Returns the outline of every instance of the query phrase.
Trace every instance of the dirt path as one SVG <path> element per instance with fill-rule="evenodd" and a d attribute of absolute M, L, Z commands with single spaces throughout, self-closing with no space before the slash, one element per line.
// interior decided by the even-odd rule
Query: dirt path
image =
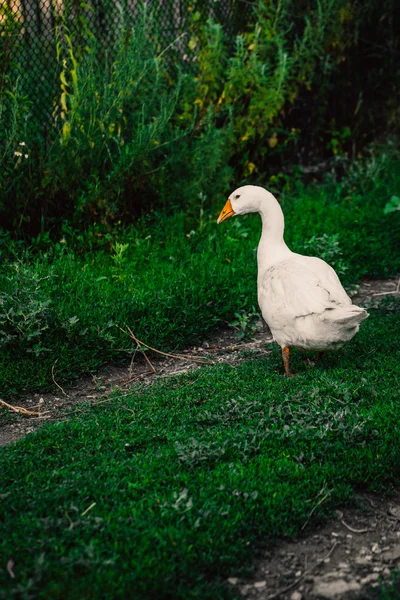
<path fill-rule="evenodd" d="M 249 600 L 272 600 L 277 597 L 282 600 L 351 599 L 367 600 L 377 598 L 378 589 L 382 582 L 389 582 L 394 569 L 400 568 L 400 492 L 389 499 L 370 494 L 363 494 L 357 497 L 357 508 L 345 508 L 336 511 L 336 519 L 317 529 L 308 532 L 303 537 L 282 541 L 266 551 L 258 563 L 254 577 L 251 581 L 241 580 L 233 576 L 228 578 L 227 584 L 240 592 L 243 597 Z M 391 598 L 400 598 L 400 588 L 399 595 Z"/>
<path fill-rule="evenodd" d="M 96 404 L 107 401 L 111 392 L 117 389 L 127 391 L 135 385 L 150 385 L 159 379 L 179 374 L 201 368 L 198 362 L 193 361 L 188 358 L 184 360 L 161 356 L 150 352 L 146 352 L 155 370 L 153 373 L 139 352 L 132 361 L 131 368 L 127 367 L 109 365 L 94 375 L 83 377 L 68 388 L 64 390 L 54 385 L 56 391 L 52 393 L 35 394 L 16 400 L 10 400 L 10 404 L 32 411 L 40 412 L 41 416 L 27 416 L 8 411 L 7 417 L 2 420 L 0 415 L 0 447 L 22 438 L 40 427 L 46 422 L 66 420 L 78 412 L 81 403 L 97 405 Z M 238 341 L 235 336 L 235 330 L 231 327 L 218 330 L 200 347 L 193 347 L 183 350 L 181 356 L 195 356 L 200 361 L 211 361 L 216 364 L 226 363 L 235 364 L 258 357 L 267 357 L 272 350 L 264 345 L 273 342 L 270 333 L 264 329 L 262 323 L 258 322 L 252 339 L 244 341 Z M 0 406 L 0 411 L 8 410 Z"/>
<path fill-rule="evenodd" d="M 358 506 L 337 511 L 337 519 L 311 532 L 307 527 L 304 537 L 282 541 L 267 550 L 257 564 L 254 579 L 241 580 L 231 573 L 227 578 L 227 584 L 249 600 L 288 600 L 349 599 L 366 600 L 377 598 L 377 590 L 381 581 L 389 581 L 394 568 L 400 569 L 400 492 L 390 498 L 363 494 L 358 497 Z M 133 361 L 131 369 L 111 366 L 90 377 L 84 377 L 64 392 L 55 386 L 57 392 L 27 397 L 18 401 L 18 405 L 28 409 L 41 411 L 42 417 L 28 417 L 10 412 L 0 423 L 0 445 L 6 445 L 23 437 L 39 428 L 45 422 L 71 419 L 79 410 L 80 403 L 95 405 L 108 400 L 111 391 L 117 388 L 127 390 L 138 383 L 149 385 L 161 377 L 166 377 L 199 368 L 197 363 L 149 354 L 157 372 L 151 373 L 145 360 Z M 260 322 L 251 340 L 237 342 L 233 328 L 219 330 L 199 347 L 184 350 L 183 355 L 209 356 L 217 363 L 235 364 L 263 356 L 268 357 L 272 350 L 266 344 L 273 341 Z M 368 307 L 387 297 L 400 296 L 399 287 L 400 279 L 396 278 L 363 282 L 353 299 L 355 303 Z"/>
<path fill-rule="evenodd" d="M 72 417 L 79 409 L 79 403 L 83 402 L 96 404 L 107 400 L 109 393 L 116 389 L 127 390 L 138 383 L 148 385 L 160 378 L 178 374 L 199 368 L 199 364 L 188 360 L 182 361 L 148 352 L 156 372 L 152 374 L 147 363 L 139 355 L 132 363 L 131 368 L 125 367 L 109 366 L 101 370 L 97 374 L 82 378 L 64 391 L 54 384 L 55 391 L 51 393 L 34 394 L 10 403 L 30 410 L 40 412 L 41 417 L 27 417 L 0 406 L 0 447 L 14 442 L 39 428 L 44 422 L 64 420 Z M 210 357 L 214 362 L 235 364 L 263 356 L 267 357 L 272 351 L 265 345 L 273 341 L 269 333 L 259 322 L 251 340 L 237 342 L 233 327 L 221 329 L 208 338 L 201 347 L 192 347 L 182 351 L 183 355 L 195 355 L 201 358 L 205 356 Z M 384 298 L 400 296 L 399 277 L 382 280 L 367 280 L 360 285 L 353 297 L 353 302 L 367 307 L 375 304 Z"/>

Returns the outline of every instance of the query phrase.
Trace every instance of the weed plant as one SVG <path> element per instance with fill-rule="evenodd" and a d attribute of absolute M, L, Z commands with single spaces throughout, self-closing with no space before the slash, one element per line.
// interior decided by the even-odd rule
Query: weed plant
<path fill-rule="evenodd" d="M 194 135 L 195 108 L 189 119 L 181 119 L 182 107 L 181 89 L 189 78 L 175 69 L 173 78 L 169 71 L 167 53 L 157 51 L 157 42 L 147 34 L 150 22 L 140 21 L 135 28 L 125 31 L 108 51 L 99 48 L 99 44 L 93 38 L 84 53 L 66 26 L 60 29 L 56 48 L 60 83 L 49 120 L 52 130 L 47 133 L 37 125 L 32 103 L 18 78 L 5 92 L 0 93 L 0 154 L 3 164 L 0 174 L 0 212 L 2 227 L 17 237 L 49 232 L 59 234 L 62 221 L 67 219 L 71 226 L 83 230 L 95 223 L 100 235 L 105 235 L 121 220 L 129 222 L 155 205 L 172 209 L 186 204 L 193 205 L 201 194 L 206 197 L 211 190 L 220 191 L 226 187 L 232 172 L 228 165 L 230 141 L 230 125 L 220 130 L 214 126 L 211 109 L 203 115 Z"/>
<path fill-rule="evenodd" d="M 47 232 L 58 237 L 63 219 L 82 231 L 94 224 L 103 236 L 120 220 L 128 224 L 152 207 L 194 210 L 201 196 L 209 208 L 210 199 L 235 181 L 251 183 L 296 164 L 353 153 L 375 134 L 382 139 L 386 130 L 397 131 L 396 40 L 392 37 L 398 12 L 392 4 L 383 20 L 379 1 L 369 0 L 359 7 L 348 0 L 311 0 L 304 4 L 288 1 L 275 3 L 255 2 L 246 26 L 242 22 L 238 35 L 228 36 L 220 23 L 204 20 L 201 5 L 183 18 L 187 26 L 175 43 L 161 46 L 156 18 L 145 12 L 132 29 L 127 13 L 108 0 L 97 1 L 94 13 L 83 1 L 66 2 L 62 13 L 55 11 L 55 28 L 47 41 L 38 35 L 28 60 L 39 60 L 43 65 L 43 81 L 17 57 L 26 55 L 25 38 L 14 12 L 3 9 L 5 75 L 0 81 L 0 153 L 4 167 L 0 173 L 0 215 L 2 226 L 15 237 L 28 239 Z M 375 61 L 362 69 L 353 54 L 364 55 L 359 49 L 364 30 L 371 25 Z M 105 37 L 99 37 L 97 9 L 112 21 L 103 27 Z M 46 119 L 37 119 L 38 103 Z M 346 78 L 339 75 L 348 64 Z M 357 78 L 366 71 L 369 78 Z"/>
<path fill-rule="evenodd" d="M 243 335 L 252 329 L 249 318 L 257 309 L 256 284 L 256 249 L 260 233 L 259 217 L 254 215 L 228 221 L 223 230 L 216 226 L 216 218 L 226 196 L 216 198 L 214 210 L 208 212 L 200 198 L 196 213 L 177 211 L 174 215 L 159 212 L 142 219 L 140 225 L 98 238 L 96 228 L 90 237 L 65 226 L 61 240 L 55 246 L 46 236 L 39 236 L 28 253 L 4 241 L 0 247 L 4 259 L 0 271 L 0 389 L 3 396 L 27 390 L 49 389 L 53 386 L 51 374 L 54 364 L 57 382 L 62 383 L 111 360 L 118 362 L 126 360 L 134 348 L 129 338 L 121 333 L 117 326 L 129 326 L 140 339 L 166 351 L 199 342 L 218 324 L 237 323 Z M 376 276 L 395 275 L 399 267 L 400 213 L 383 214 L 387 198 L 399 193 L 399 163 L 386 155 L 381 155 L 379 170 L 374 157 L 374 177 L 367 181 L 369 162 L 356 177 L 354 168 L 347 180 L 306 187 L 292 179 L 282 183 L 281 200 L 286 218 L 286 240 L 293 250 L 317 255 L 328 261 L 337 271 L 346 285 L 352 285 L 365 275 Z"/>
<path fill-rule="evenodd" d="M 2 513 L 0 521 L 0 553 L 5 564 L 12 559 L 15 578 L 11 578 L 4 567 L 0 572 L 0 598 L 127 598 L 220 598 L 233 598 L 225 583 L 228 577 L 246 575 L 260 547 L 273 548 L 276 537 L 296 535 L 332 515 L 335 507 L 354 501 L 354 491 L 372 490 L 389 493 L 399 482 L 400 433 L 398 417 L 399 301 L 394 312 L 373 311 L 355 339 L 339 352 L 326 355 L 318 369 L 305 364 L 300 353 L 294 357 L 297 379 L 284 379 L 279 348 L 273 345 L 270 360 L 256 359 L 234 366 L 228 364 L 201 368 L 180 377 L 173 377 L 148 387 L 113 394 L 108 403 L 84 407 L 67 422 L 44 426 L 39 432 L 0 451 Z"/>

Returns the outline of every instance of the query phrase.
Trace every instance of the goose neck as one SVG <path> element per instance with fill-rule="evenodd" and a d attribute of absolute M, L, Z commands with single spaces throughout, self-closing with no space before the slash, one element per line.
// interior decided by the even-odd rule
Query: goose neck
<path fill-rule="evenodd" d="M 291 253 L 284 240 L 284 219 L 282 211 L 278 203 L 276 209 L 272 215 L 270 210 L 267 215 L 260 211 L 262 222 L 262 232 L 257 252 L 258 268 L 259 278 L 263 275 L 268 268 L 288 257 Z"/>
<path fill-rule="evenodd" d="M 273 244 L 284 244 L 284 218 L 282 210 L 277 201 L 276 204 L 268 207 L 268 210 L 261 209 L 260 212 L 262 223 L 262 229 L 261 240 L 266 243 Z"/>

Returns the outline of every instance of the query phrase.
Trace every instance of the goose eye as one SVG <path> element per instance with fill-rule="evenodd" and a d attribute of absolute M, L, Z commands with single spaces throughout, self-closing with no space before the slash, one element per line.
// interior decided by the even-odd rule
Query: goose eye
<path fill-rule="evenodd" d="M 236 199 L 240 198 L 240 194 L 236 194 L 238 195 L 235 195 L 235 199 Z"/>

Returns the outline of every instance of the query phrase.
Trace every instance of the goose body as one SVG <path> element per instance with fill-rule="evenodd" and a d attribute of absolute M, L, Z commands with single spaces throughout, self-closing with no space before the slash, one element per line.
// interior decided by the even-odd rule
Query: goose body
<path fill-rule="evenodd" d="M 305 256 L 292 252 L 284 242 L 284 217 L 280 205 L 273 195 L 260 186 L 243 186 L 232 193 L 220 215 L 218 223 L 233 215 L 254 212 L 260 213 L 262 221 L 262 233 L 257 252 L 258 268 L 258 301 L 263 317 L 269 326 L 274 339 L 281 347 L 286 371 L 286 375 L 290 375 L 289 360 L 290 347 L 296 347 L 309 350 L 321 351 L 338 349 L 351 339 L 357 333 L 361 322 L 369 316 L 365 309 L 353 305 L 333 268 L 324 261 L 316 257 Z"/>

